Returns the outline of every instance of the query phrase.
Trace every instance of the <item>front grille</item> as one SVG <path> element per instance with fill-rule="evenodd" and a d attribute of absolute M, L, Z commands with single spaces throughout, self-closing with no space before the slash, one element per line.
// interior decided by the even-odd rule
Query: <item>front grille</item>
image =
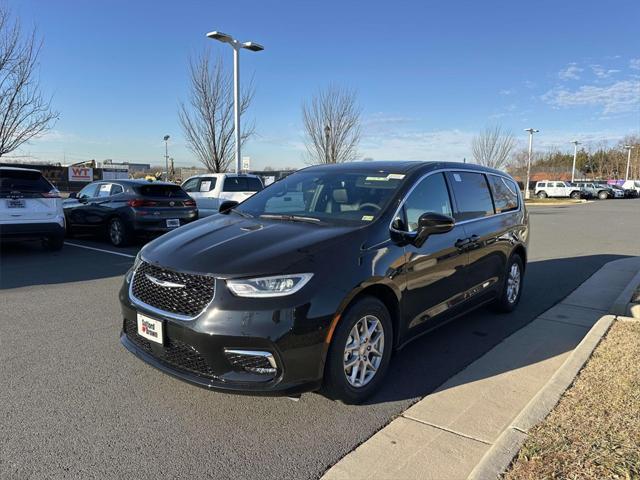
<path fill-rule="evenodd" d="M 188 317 L 194 317 L 201 313 L 212 300 L 215 293 L 215 278 L 206 275 L 186 274 L 160 268 L 143 261 L 137 269 L 132 282 L 132 295 L 138 300 L 146 304 L 163 311 Z M 148 277 L 178 285 L 184 285 L 184 287 L 168 286 L 161 286 L 151 281 Z"/>
<path fill-rule="evenodd" d="M 167 339 L 161 350 L 159 349 L 154 350 L 150 341 L 137 334 L 137 322 L 125 319 L 124 324 L 124 329 L 125 333 L 130 340 L 147 353 L 172 366 L 180 370 L 184 371 L 215 380 L 216 376 L 207 362 L 195 348 L 178 340 L 172 339 Z"/>

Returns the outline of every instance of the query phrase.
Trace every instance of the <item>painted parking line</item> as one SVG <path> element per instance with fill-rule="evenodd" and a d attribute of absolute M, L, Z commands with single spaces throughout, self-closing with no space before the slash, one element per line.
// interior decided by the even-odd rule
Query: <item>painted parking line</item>
<path fill-rule="evenodd" d="M 97 248 L 78 244 L 66 241 L 65 240 L 65 245 L 67 245 L 85 249 L 90 250 L 102 252 L 125 257 L 130 258 L 135 258 L 135 255 L 127 254 L 119 252 L 115 252 L 110 250 Z"/>

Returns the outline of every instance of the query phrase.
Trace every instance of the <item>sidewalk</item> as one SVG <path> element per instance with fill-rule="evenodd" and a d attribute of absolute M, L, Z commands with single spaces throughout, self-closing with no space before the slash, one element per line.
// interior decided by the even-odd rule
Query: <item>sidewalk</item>
<path fill-rule="evenodd" d="M 327 471 L 323 478 L 328 480 L 341 479 L 465 479 L 512 421 L 556 372 L 594 324 L 607 313 L 640 269 L 640 256 L 609 262 L 561 302 L 506 339 L 441 386 L 437 390 L 414 405 Z"/>

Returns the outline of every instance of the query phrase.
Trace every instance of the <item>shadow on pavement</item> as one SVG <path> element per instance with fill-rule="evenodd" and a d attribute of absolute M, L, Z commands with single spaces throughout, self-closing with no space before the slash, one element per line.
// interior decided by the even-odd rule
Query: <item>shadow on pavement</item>
<path fill-rule="evenodd" d="M 393 356 L 388 373 L 381 391 L 366 403 L 372 404 L 419 398 L 424 397 L 510 335 L 562 300 L 607 262 L 627 257 L 622 255 L 593 255 L 589 256 L 536 261 L 528 263 L 522 299 L 516 311 L 509 314 L 494 313 L 488 308 L 482 308 L 454 320 L 440 328 L 413 341 Z M 529 363 L 535 363 L 568 351 L 565 347 L 564 351 L 548 350 L 539 354 L 545 358 L 529 358 Z M 525 366 L 520 364 L 514 364 L 505 369 L 499 366 L 493 371 L 485 373 L 487 377 L 493 376 Z"/>

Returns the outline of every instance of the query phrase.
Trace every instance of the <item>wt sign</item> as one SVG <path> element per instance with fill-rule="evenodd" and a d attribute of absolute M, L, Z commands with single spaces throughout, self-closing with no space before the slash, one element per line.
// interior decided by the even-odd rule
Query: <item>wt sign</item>
<path fill-rule="evenodd" d="M 78 182 L 93 182 L 93 168 L 85 167 L 68 167 L 68 180 Z"/>

